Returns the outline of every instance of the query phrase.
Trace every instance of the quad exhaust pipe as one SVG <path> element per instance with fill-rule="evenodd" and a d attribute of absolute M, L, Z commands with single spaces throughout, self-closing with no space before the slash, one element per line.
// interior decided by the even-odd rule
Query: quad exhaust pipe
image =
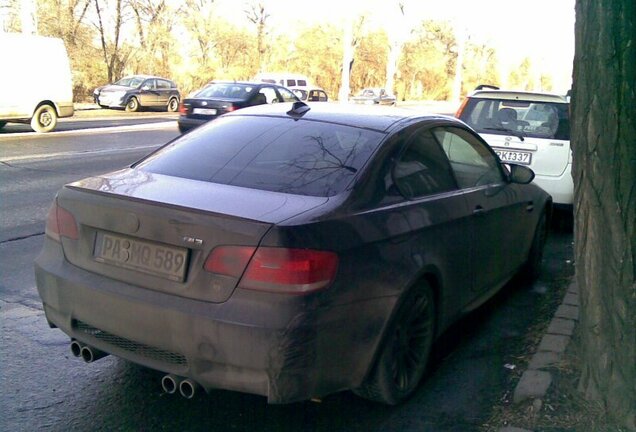
<path fill-rule="evenodd" d="M 193 399 L 200 387 L 197 383 L 192 380 L 188 378 L 184 378 L 173 374 L 168 374 L 163 377 L 161 381 L 162 388 L 165 393 L 169 394 L 173 394 L 178 391 L 184 398 L 189 399 Z"/>
<path fill-rule="evenodd" d="M 82 343 L 76 340 L 72 340 L 70 346 L 71 352 L 74 357 L 80 357 L 87 363 L 91 363 L 109 355 L 109 354 L 105 352 L 90 346 Z"/>

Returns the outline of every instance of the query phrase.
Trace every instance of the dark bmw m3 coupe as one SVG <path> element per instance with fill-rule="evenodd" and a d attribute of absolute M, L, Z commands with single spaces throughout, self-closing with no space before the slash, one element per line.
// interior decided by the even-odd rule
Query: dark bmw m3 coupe
<path fill-rule="evenodd" d="M 551 208 L 550 196 L 531 183 L 534 174 L 525 166 L 501 164 L 497 156 L 479 136 L 459 120 L 391 109 L 318 104 L 312 107 L 296 102 L 246 108 L 225 115 L 171 142 L 129 168 L 68 184 L 58 192 L 47 219 L 45 245 L 35 264 L 37 284 L 49 324 L 70 336 L 72 353 L 90 362 L 109 354 L 164 372 L 163 390 L 190 398 L 199 390 L 227 389 L 266 396 L 269 403 L 287 403 L 349 389 L 364 397 L 387 404 L 398 404 L 414 392 L 424 373 L 433 341 L 453 322 L 488 299 L 517 273 L 532 277 L 539 271 Z"/>

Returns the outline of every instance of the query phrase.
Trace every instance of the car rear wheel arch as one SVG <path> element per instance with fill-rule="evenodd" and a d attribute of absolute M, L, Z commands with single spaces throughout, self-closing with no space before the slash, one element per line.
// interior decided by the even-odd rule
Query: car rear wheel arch
<path fill-rule="evenodd" d="M 381 395 L 382 391 L 378 389 L 377 382 L 378 369 L 380 365 L 385 348 L 390 341 L 388 339 L 394 336 L 394 330 L 397 323 L 401 318 L 402 312 L 405 305 L 417 296 L 418 291 L 426 291 L 431 293 L 433 298 L 433 317 L 432 340 L 431 345 L 435 340 L 438 333 L 440 313 L 440 283 L 439 276 L 435 270 L 428 269 L 419 275 L 414 282 L 404 289 L 398 300 L 394 306 L 390 316 L 387 320 L 380 337 L 368 369 L 360 386 L 352 391 L 360 396 L 378 402 L 387 403 L 391 405 L 401 402 L 401 400 L 390 401 Z"/>

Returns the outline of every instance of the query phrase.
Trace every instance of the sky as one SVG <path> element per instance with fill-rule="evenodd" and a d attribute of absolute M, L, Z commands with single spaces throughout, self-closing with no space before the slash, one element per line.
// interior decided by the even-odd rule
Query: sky
<path fill-rule="evenodd" d="M 572 64 L 574 53 L 574 0 L 403 0 L 407 26 L 413 26 L 425 19 L 450 20 L 458 29 L 463 29 L 470 41 L 487 44 L 497 49 L 503 79 L 526 57 L 530 58 L 533 66 L 540 72 L 553 76 L 554 90 L 563 93 L 571 87 Z M 347 16 L 363 14 L 367 14 L 370 27 L 386 29 L 387 33 L 404 31 L 404 26 L 398 16 L 397 0 L 262 0 L 270 14 L 268 21 L 274 31 L 293 33 L 303 25 L 324 23 L 343 24 Z M 244 12 L 246 6 L 244 1 L 230 0 L 217 0 L 218 7 L 233 21 L 247 23 Z"/>

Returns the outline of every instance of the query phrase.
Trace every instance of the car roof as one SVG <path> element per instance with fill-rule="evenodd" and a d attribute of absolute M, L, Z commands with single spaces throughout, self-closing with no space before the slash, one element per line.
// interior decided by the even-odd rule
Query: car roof
<path fill-rule="evenodd" d="M 472 92 L 468 97 L 473 98 L 492 99 L 515 100 L 562 103 L 568 103 L 566 97 L 554 94 L 538 92 L 515 91 L 503 90 L 480 90 Z"/>
<path fill-rule="evenodd" d="M 301 118 L 307 120 L 318 121 L 375 130 L 382 132 L 386 132 L 397 123 L 418 120 L 446 120 L 463 127 L 464 123 L 452 117 L 435 114 L 421 113 L 410 110 L 392 107 L 355 105 L 351 104 L 304 104 L 311 108 L 303 114 L 289 114 L 293 104 L 288 102 L 262 105 L 246 108 L 229 113 L 223 116 L 265 116 L 287 118 Z"/>

